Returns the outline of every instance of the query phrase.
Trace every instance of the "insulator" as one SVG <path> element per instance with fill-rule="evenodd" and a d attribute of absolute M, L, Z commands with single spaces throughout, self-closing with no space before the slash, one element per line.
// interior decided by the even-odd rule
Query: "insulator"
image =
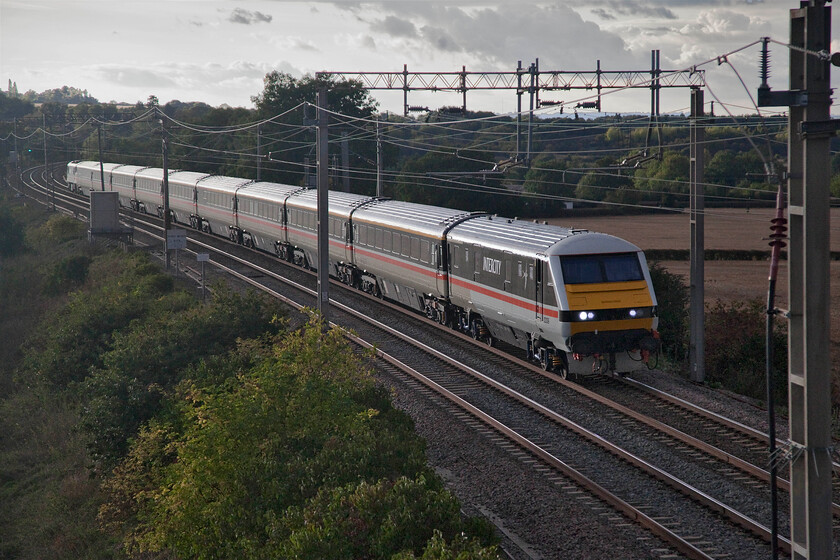
<path fill-rule="evenodd" d="M 787 219 L 782 217 L 780 218 L 773 218 L 771 221 L 771 228 L 772 233 L 770 236 L 770 240 L 769 245 L 772 247 L 779 247 L 781 248 L 786 246 L 785 240 L 787 239 L 786 233 L 787 229 Z"/>
<path fill-rule="evenodd" d="M 768 48 L 768 38 L 762 38 L 762 49 L 760 55 L 760 77 L 762 85 L 766 85 L 770 75 L 769 69 L 770 59 L 770 54 Z"/>

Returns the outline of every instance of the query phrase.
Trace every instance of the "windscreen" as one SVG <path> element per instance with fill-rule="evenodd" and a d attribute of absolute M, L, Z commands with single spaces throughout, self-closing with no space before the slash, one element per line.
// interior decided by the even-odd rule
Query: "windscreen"
<path fill-rule="evenodd" d="M 565 284 L 580 284 L 635 281 L 644 279 L 638 256 L 634 253 L 622 253 L 620 254 L 608 254 L 565 256 L 560 257 L 563 276 Z"/>

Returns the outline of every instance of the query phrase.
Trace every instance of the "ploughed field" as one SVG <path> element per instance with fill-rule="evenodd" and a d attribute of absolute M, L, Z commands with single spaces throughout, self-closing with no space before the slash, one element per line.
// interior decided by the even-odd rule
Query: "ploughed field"
<path fill-rule="evenodd" d="M 636 244 L 644 250 L 655 249 L 690 249 L 690 225 L 688 212 L 681 214 L 663 214 L 624 216 L 603 216 L 550 219 L 549 223 L 570 227 L 583 228 L 619 236 Z M 708 208 L 705 217 L 705 249 L 769 251 L 770 220 L 775 214 L 775 209 L 768 208 L 734 209 Z M 770 261 L 707 261 L 705 263 L 705 299 L 707 304 L 720 300 L 725 301 L 757 299 L 766 302 Z M 832 261 L 830 265 L 831 277 L 830 301 L 826 303 L 831 311 L 832 365 L 836 372 L 840 363 L 840 261 Z M 787 262 L 782 261 L 779 270 L 776 305 L 781 308 L 787 308 Z M 840 251 L 840 208 L 831 208 L 831 251 Z M 662 265 L 672 273 L 683 275 L 688 285 L 689 261 L 662 261 Z"/>

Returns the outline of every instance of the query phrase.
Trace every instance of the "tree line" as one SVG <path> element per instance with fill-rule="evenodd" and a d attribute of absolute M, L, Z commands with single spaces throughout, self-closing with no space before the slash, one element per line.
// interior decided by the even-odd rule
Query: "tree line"
<path fill-rule="evenodd" d="M 526 217 L 554 215 L 570 207 L 622 208 L 683 207 L 689 205 L 689 122 L 684 114 L 651 119 L 643 115 L 620 115 L 585 118 L 564 115 L 538 118 L 529 132 L 514 119 L 480 112 L 456 113 L 445 107 L 414 119 L 379 112 L 376 101 L 358 81 L 339 81 L 328 75 L 296 77 L 276 71 L 266 75 L 263 90 L 252 97 L 254 109 L 223 107 L 173 101 L 161 106 L 154 94 L 145 102 L 127 106 L 83 102 L 73 106 L 59 102 L 45 102 L 37 108 L 23 100 L 0 95 L 0 134 L 5 146 L 0 161 L 8 162 L 15 119 L 21 161 L 43 161 L 43 133 L 31 133 L 46 125 L 48 160 L 99 159 L 100 140 L 104 160 L 161 166 L 161 134 L 170 138 L 170 167 L 192 170 L 303 185 L 314 184 L 315 163 L 314 103 L 319 89 L 327 87 L 330 111 L 330 157 L 331 188 L 375 195 L 379 176 L 384 196 L 422 203 Z M 787 125 L 785 118 L 752 115 L 734 118 L 706 117 L 700 124 L 706 131 L 704 179 L 707 205 L 759 204 L 772 202 L 786 153 Z M 840 197 L 840 156 L 833 159 L 832 194 Z"/>

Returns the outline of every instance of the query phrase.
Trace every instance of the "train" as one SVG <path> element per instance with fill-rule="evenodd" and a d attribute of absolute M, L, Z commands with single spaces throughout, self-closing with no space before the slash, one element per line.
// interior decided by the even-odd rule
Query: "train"
<path fill-rule="evenodd" d="M 659 350 L 657 302 L 644 253 L 634 244 L 612 235 L 477 212 L 452 209 L 331 190 L 328 197 L 329 273 L 343 283 L 373 295 L 395 301 L 492 346 L 501 341 L 523 350 L 528 359 L 563 377 L 570 373 L 623 372 L 652 362 Z M 168 171 L 170 220 L 272 254 L 285 261 L 309 268 L 317 267 L 317 190 L 312 188 L 181 170 Z M 163 217 L 164 169 L 95 161 L 72 161 L 67 164 L 66 180 L 71 189 L 84 194 L 101 189 L 118 192 L 120 206 Z"/>

